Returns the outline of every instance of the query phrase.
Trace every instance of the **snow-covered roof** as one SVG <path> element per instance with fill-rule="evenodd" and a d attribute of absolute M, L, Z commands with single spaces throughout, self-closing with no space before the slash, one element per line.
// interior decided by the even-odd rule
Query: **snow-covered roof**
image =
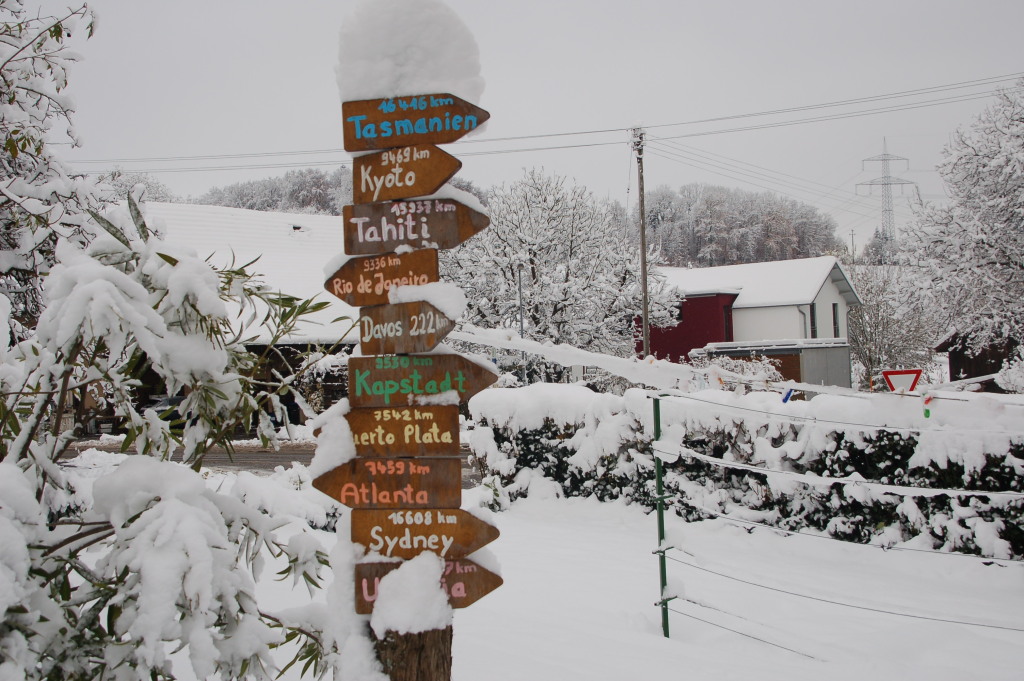
<path fill-rule="evenodd" d="M 837 259 L 831 255 L 818 257 L 705 268 L 662 267 L 658 270 L 664 275 L 668 284 L 689 296 L 705 295 L 715 293 L 739 293 L 733 305 L 733 309 L 807 304 L 812 303 L 824 284 L 831 280 L 849 305 L 860 305 L 860 300 Z"/>
<path fill-rule="evenodd" d="M 326 309 L 309 317 L 312 323 L 303 325 L 299 334 L 289 337 L 285 342 L 306 343 L 335 343 L 351 328 L 351 321 L 332 322 L 336 317 L 347 316 L 357 320 L 357 311 L 328 293 L 324 288 L 324 266 L 343 250 L 342 217 L 332 216 L 266 212 L 206 205 L 149 202 L 142 207 L 148 224 L 162 232 L 167 241 L 192 248 L 201 258 L 213 255 L 211 262 L 216 265 L 241 264 L 260 258 L 248 269 L 258 274 L 271 287 L 284 293 L 302 298 L 318 297 L 331 303 Z"/>

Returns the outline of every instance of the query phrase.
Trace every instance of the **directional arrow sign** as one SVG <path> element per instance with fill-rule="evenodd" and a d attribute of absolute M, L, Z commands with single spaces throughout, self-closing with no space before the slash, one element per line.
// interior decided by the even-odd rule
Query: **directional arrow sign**
<path fill-rule="evenodd" d="M 325 289 L 353 307 L 380 305 L 388 303 L 390 289 L 395 286 L 408 285 L 421 285 L 439 281 L 437 250 L 433 249 L 422 249 L 402 254 L 389 253 L 384 255 L 349 258 L 325 283 Z"/>
<path fill-rule="evenodd" d="M 458 354 L 434 354 L 430 355 L 405 355 L 349 358 L 349 401 L 352 408 L 398 406 L 410 406 L 423 403 L 424 399 L 454 390 L 458 395 L 459 401 L 464 402 L 478 392 L 496 381 L 499 375 L 490 368 L 472 361 Z"/>
<path fill-rule="evenodd" d="M 455 96 L 447 93 L 344 102 L 342 106 L 345 151 L 367 151 L 423 143 L 439 144 L 455 142 L 490 118 L 488 112 Z"/>
<path fill-rule="evenodd" d="M 438 406 L 390 407 L 358 409 L 352 409 L 345 416 L 353 434 L 357 457 L 431 456 L 459 456 L 459 414 L 457 405 Z"/>
<path fill-rule="evenodd" d="M 441 582 L 452 608 L 463 608 L 467 607 L 503 584 L 501 577 L 466 559 L 445 560 L 445 569 Z M 400 566 L 400 562 L 380 562 L 378 563 L 360 563 L 355 566 L 355 608 L 357 614 L 370 614 L 377 596 L 380 580 L 387 574 Z"/>
<path fill-rule="evenodd" d="M 360 338 L 361 350 L 364 355 L 393 354 L 405 354 L 430 351 L 454 329 L 455 323 L 426 301 L 413 301 L 404 303 L 362 307 L 360 319 Z"/>
<path fill-rule="evenodd" d="M 352 510 L 352 541 L 364 545 L 367 549 L 388 557 L 412 558 L 424 551 L 432 551 L 446 560 L 465 557 L 497 538 L 500 534 L 497 528 L 460 509 L 436 509 L 421 511 L 397 510 Z"/>
<path fill-rule="evenodd" d="M 353 203 L 360 204 L 417 197 L 433 194 L 459 171 L 462 165 L 459 160 L 432 144 L 417 144 L 356 157 L 353 164 Z"/>
<path fill-rule="evenodd" d="M 443 249 L 452 248 L 467 240 L 488 226 L 490 221 L 487 216 L 453 199 L 436 198 L 354 205 L 347 205 L 343 208 L 344 224 L 344 251 L 351 255 L 375 254 L 395 250 L 400 246 L 419 248 L 433 247 Z"/>
<path fill-rule="evenodd" d="M 447 458 L 389 459 L 354 459 L 314 479 L 313 486 L 339 502 L 351 508 L 383 509 L 408 508 L 414 509 L 458 507 L 461 502 L 461 459 L 452 457 Z"/>

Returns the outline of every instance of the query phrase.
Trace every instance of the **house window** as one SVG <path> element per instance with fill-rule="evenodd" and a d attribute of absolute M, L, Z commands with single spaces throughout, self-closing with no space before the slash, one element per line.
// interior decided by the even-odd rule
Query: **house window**
<path fill-rule="evenodd" d="M 832 315 L 833 337 L 837 338 L 841 337 L 840 336 L 839 307 L 839 303 L 832 303 Z"/>
<path fill-rule="evenodd" d="M 809 311 L 810 323 L 810 339 L 818 338 L 818 334 L 816 312 L 816 304 L 811 302 Z"/>

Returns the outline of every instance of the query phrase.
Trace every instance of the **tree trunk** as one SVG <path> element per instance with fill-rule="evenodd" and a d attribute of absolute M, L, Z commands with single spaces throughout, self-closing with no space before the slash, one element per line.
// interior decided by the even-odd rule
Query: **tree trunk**
<path fill-rule="evenodd" d="M 387 631 L 383 639 L 377 639 L 374 635 L 374 644 L 378 658 L 391 681 L 451 681 L 453 626 L 443 629 L 439 629 L 410 634 L 398 634 L 392 631 Z"/>

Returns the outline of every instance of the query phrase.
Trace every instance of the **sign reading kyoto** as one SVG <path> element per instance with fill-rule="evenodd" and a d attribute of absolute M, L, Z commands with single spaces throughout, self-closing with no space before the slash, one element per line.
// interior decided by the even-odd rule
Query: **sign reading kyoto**
<path fill-rule="evenodd" d="M 346 303 L 355 307 L 381 305 L 389 303 L 389 292 L 392 287 L 407 285 L 421 285 L 439 281 L 438 258 L 437 251 L 433 249 L 423 249 L 401 254 L 387 253 L 382 255 L 349 258 L 325 283 L 325 289 Z"/>
<path fill-rule="evenodd" d="M 454 322 L 425 300 L 367 307 L 362 308 L 359 325 L 361 350 L 364 355 L 403 354 L 431 351 L 455 327 Z"/>
<path fill-rule="evenodd" d="M 502 585 L 503 581 L 501 577 L 466 559 L 445 560 L 445 567 L 441 580 L 441 585 L 445 592 L 452 608 L 465 608 Z M 399 567 L 402 563 L 388 562 L 364 563 L 355 565 L 355 606 L 357 614 L 371 614 L 377 595 L 380 581 L 386 574 Z"/>
<path fill-rule="evenodd" d="M 457 393 L 458 400 L 463 402 L 496 381 L 498 377 L 496 372 L 459 354 L 433 354 L 429 355 L 404 355 L 365 357 L 352 357 L 349 361 L 349 401 L 352 408 L 399 406 L 410 406 L 429 402 L 430 398 L 452 391 Z"/>
<path fill-rule="evenodd" d="M 357 457 L 419 456 L 457 456 L 459 452 L 459 415 L 457 405 L 396 407 L 352 409 L 345 416 L 353 435 Z"/>
<path fill-rule="evenodd" d="M 386 557 L 412 558 L 424 551 L 431 551 L 446 559 L 465 557 L 497 538 L 500 533 L 497 528 L 460 509 L 438 509 L 424 511 L 352 510 L 352 540 Z"/>
<path fill-rule="evenodd" d="M 343 209 L 345 252 L 351 255 L 366 255 L 395 250 L 400 247 L 451 249 L 488 227 L 490 222 L 487 216 L 453 199 L 434 198 L 355 205 L 346 205 Z"/>
<path fill-rule="evenodd" d="M 489 118 L 488 112 L 451 94 L 446 93 L 344 102 L 342 106 L 344 148 L 347 152 L 384 149 L 421 143 L 440 144 L 454 142 L 475 129 Z"/>
<path fill-rule="evenodd" d="M 312 486 L 350 508 L 384 509 L 407 508 L 417 509 L 458 507 L 461 502 L 461 462 L 460 458 L 374 459 L 360 459 L 356 458 L 315 478 Z"/>
<path fill-rule="evenodd" d="M 433 194 L 459 171 L 462 165 L 459 160 L 432 144 L 420 144 L 390 149 L 354 158 L 353 166 L 353 203 L 361 204 L 418 197 Z"/>

